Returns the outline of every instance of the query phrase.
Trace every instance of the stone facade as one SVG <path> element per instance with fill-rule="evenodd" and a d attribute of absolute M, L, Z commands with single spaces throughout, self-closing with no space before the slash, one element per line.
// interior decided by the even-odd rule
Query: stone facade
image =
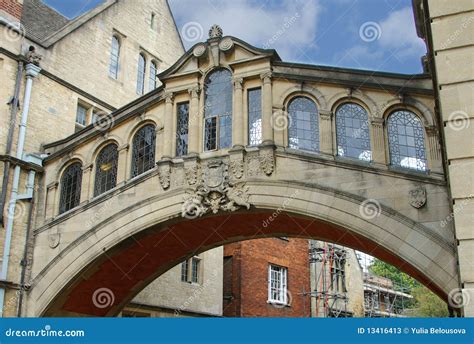
<path fill-rule="evenodd" d="M 437 118 L 443 129 L 445 167 L 450 185 L 450 194 L 452 202 L 452 213 L 445 219 L 445 223 L 455 223 L 458 251 L 461 289 L 452 289 L 451 294 L 458 303 L 464 306 L 464 312 L 466 316 L 474 317 L 474 269 L 473 265 L 474 239 L 473 223 L 474 205 L 474 127 L 473 123 L 474 113 L 474 70 L 472 62 L 474 51 L 474 37 L 472 33 L 474 25 L 474 3 L 468 0 L 450 1 L 438 1 L 434 0 L 422 1 L 414 1 L 415 16 L 419 35 L 425 40 L 428 50 L 427 62 L 433 76 L 434 88 L 438 97 Z"/>
<path fill-rule="evenodd" d="M 409 273 L 447 300 L 449 291 L 457 286 L 457 271 L 452 224 L 443 225 L 441 221 L 449 215 L 448 191 L 442 168 L 431 79 L 426 75 L 411 76 L 283 63 L 275 51 L 255 48 L 236 38 L 227 36 L 212 38 L 195 46 L 160 76 L 164 86 L 112 113 L 113 124 L 107 129 L 89 127 L 65 140 L 43 146 L 47 154 L 36 216 L 34 257 L 31 272 L 33 286 L 29 294 L 30 314 L 63 314 L 114 315 L 119 313 L 125 302 L 146 286 L 147 282 L 183 260 L 192 251 L 196 253 L 254 235 L 297 236 L 312 237 L 369 252 Z M 232 140 L 230 146 L 220 149 L 204 149 L 205 82 L 214 70 L 231 72 L 232 79 L 225 91 L 230 92 L 232 113 Z M 411 111 L 422 125 L 427 169 L 423 172 L 391 166 L 386 122 L 388 116 L 396 109 Z M 359 104 L 367 113 L 372 155 L 371 162 L 343 158 L 337 151 L 335 113 L 339 105 L 347 102 Z M 320 153 L 290 147 L 288 125 L 279 126 L 279 121 L 288 122 L 289 102 L 300 95 L 312 100 L 318 109 Z M 149 123 L 156 128 L 155 157 L 157 165 L 136 178 L 131 174 L 134 135 L 137 131 Z M 62 215 L 58 212 L 61 174 L 74 160 L 83 166 L 82 185 L 79 205 Z M 116 186 L 103 194 L 94 196 L 95 175 L 101 166 L 94 166 L 98 153 L 110 143 L 118 148 Z M 261 87 L 261 145 L 249 145 L 248 90 Z M 189 103 L 188 134 L 188 154 L 177 156 L 177 109 L 184 101 Z M 91 301 L 94 292 L 105 286 L 114 294 L 116 302 L 99 310 Z M 119 276 L 106 272 L 117 268 L 127 271 L 139 255 L 146 255 L 146 260 L 130 273 L 127 284 L 119 286 Z M 77 281 L 76 287 L 66 296 L 63 292 L 66 281 L 59 281 L 55 276 L 70 276 L 72 282 L 84 268 L 90 271 L 87 280 Z M 105 251 L 121 264 L 114 268 L 101 261 Z M 303 223 L 304 232 L 290 224 Z"/>
<path fill-rule="evenodd" d="M 171 66 L 183 52 L 183 47 L 167 2 L 163 0 L 142 1 L 139 8 L 133 0 L 119 1 L 108 1 L 78 18 L 68 20 L 37 0 L 1 0 L 0 5 L 0 78 L 2 82 L 0 89 L 0 122 L 11 124 L 0 127 L 0 146 L 2 166 L 0 173 L 2 180 L 7 170 L 9 176 L 4 182 L 2 189 L 6 197 L 0 239 L 2 255 L 6 236 L 5 231 L 9 216 L 8 211 L 13 182 L 13 172 L 16 165 L 22 164 L 18 193 L 26 193 L 28 171 L 37 169 L 39 173 L 42 167 L 11 159 L 18 150 L 19 124 L 21 112 L 25 106 L 24 96 L 26 87 L 25 67 L 30 62 L 28 50 L 33 46 L 36 54 L 41 56 L 40 63 L 41 71 L 33 80 L 24 149 L 28 153 L 40 152 L 44 144 L 66 138 L 82 128 L 76 122 L 76 112 L 79 104 L 88 107 L 86 126 L 91 123 L 93 112 L 107 114 L 119 107 L 139 97 L 136 91 L 138 55 L 142 53 L 146 55 L 147 61 L 145 80 L 145 92 L 153 91 L 148 87 L 151 76 L 150 61 L 155 61 L 159 72 Z M 29 279 L 21 267 L 25 261 L 31 264 L 30 256 L 24 256 L 27 233 L 32 231 L 28 219 L 30 211 L 36 211 L 36 207 L 27 199 L 16 201 L 7 281 L 1 281 L 1 286 L 6 288 L 3 311 L 4 316 L 22 315 L 20 310 Z M 172 300 L 166 300 L 178 290 L 185 299 L 194 294 L 180 282 L 178 267 L 163 276 L 163 282 L 156 282 L 160 290 L 160 295 L 145 302 L 148 306 L 173 306 Z M 221 314 L 221 298 L 213 295 L 219 292 L 219 285 L 212 282 L 202 294 L 208 296 L 191 304 L 182 313 L 190 312 L 217 315 Z M 112 35 L 121 38 L 118 79 L 113 79 L 109 74 Z M 220 272 L 222 261 L 218 249 L 204 254 L 203 265 L 210 271 Z M 58 27 L 51 37 L 44 39 L 43 22 L 54 20 L 52 16 L 58 17 L 63 25 Z M 15 88 L 17 88 L 18 109 L 11 105 L 15 98 Z M 34 196 L 42 192 L 44 186 L 36 186 Z M 51 245 L 55 246 L 57 237 L 52 232 Z M 153 26 L 150 19 L 153 13 L 154 17 Z M 34 239 L 30 236 L 28 246 Z M 175 300 L 174 308 L 180 304 Z M 51 189 L 51 185 L 44 187 Z"/>

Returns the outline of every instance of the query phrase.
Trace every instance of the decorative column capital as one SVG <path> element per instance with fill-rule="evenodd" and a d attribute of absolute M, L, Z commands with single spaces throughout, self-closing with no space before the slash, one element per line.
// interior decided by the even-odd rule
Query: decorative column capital
<path fill-rule="evenodd" d="M 173 103 L 174 98 L 174 94 L 171 92 L 165 92 L 163 97 L 164 97 L 165 100 L 167 104 Z"/>
<path fill-rule="evenodd" d="M 50 190 L 55 189 L 59 186 L 59 182 L 55 181 L 51 183 L 46 186 L 47 190 Z"/>
<path fill-rule="evenodd" d="M 427 135 L 437 135 L 438 132 L 436 126 L 432 125 L 434 126 L 426 126 L 425 128 Z"/>
<path fill-rule="evenodd" d="M 333 113 L 329 110 L 320 110 L 320 115 L 321 119 L 326 120 L 331 120 L 333 116 Z"/>
<path fill-rule="evenodd" d="M 374 126 L 378 126 L 382 127 L 384 124 L 385 123 L 385 119 L 382 117 L 371 117 L 370 119 L 370 123 Z"/>
<path fill-rule="evenodd" d="M 118 152 L 122 152 L 123 151 L 127 152 L 129 148 L 129 144 L 127 144 L 129 143 L 125 144 L 118 148 Z"/>
<path fill-rule="evenodd" d="M 93 167 L 93 163 L 89 163 L 89 164 L 83 166 L 82 169 L 83 173 L 86 173 L 92 171 Z"/>
<path fill-rule="evenodd" d="M 237 91 L 237 89 L 242 89 L 243 83 L 243 78 L 238 78 L 240 77 L 235 78 L 234 76 L 233 81 L 234 87 Z"/>
<path fill-rule="evenodd" d="M 260 77 L 264 84 L 272 83 L 271 82 L 272 77 L 272 73 L 271 71 L 267 71 L 267 72 L 262 73 L 261 72 Z"/>
<path fill-rule="evenodd" d="M 28 63 L 25 68 L 26 70 L 26 77 L 29 78 L 33 78 L 37 77 L 41 70 L 42 69 L 38 66 L 32 63 Z"/>
<path fill-rule="evenodd" d="M 200 90 L 199 86 L 193 86 L 188 89 L 188 93 L 190 94 L 191 98 L 198 98 L 199 94 L 200 94 Z"/>

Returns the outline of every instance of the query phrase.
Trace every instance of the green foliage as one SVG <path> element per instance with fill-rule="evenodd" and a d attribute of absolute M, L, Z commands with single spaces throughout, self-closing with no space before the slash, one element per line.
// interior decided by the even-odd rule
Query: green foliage
<path fill-rule="evenodd" d="M 395 267 L 375 258 L 369 267 L 369 271 L 373 274 L 390 279 L 394 282 L 394 289 L 408 293 L 412 295 L 414 299 L 404 302 L 403 307 L 410 310 L 408 314 L 414 317 L 446 317 L 449 315 L 446 303 L 428 289 L 419 283 L 419 282 L 408 275 L 402 272 Z M 397 304 L 396 306 L 401 306 L 401 304 Z"/>

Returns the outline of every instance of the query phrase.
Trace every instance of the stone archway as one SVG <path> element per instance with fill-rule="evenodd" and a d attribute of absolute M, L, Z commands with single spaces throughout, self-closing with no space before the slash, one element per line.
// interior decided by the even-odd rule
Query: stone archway
<path fill-rule="evenodd" d="M 376 256 L 398 267 L 419 280 L 447 301 L 448 292 L 457 287 L 457 274 L 453 247 L 431 230 L 388 207 L 380 206 L 376 216 L 361 216 L 362 197 L 308 183 L 284 181 L 248 181 L 246 184 L 252 209 L 233 212 L 221 212 L 191 220 L 181 217 L 183 200 L 186 190 L 179 188 L 147 198 L 135 193 L 136 200 L 107 214 L 102 221 L 69 244 L 35 276 L 28 299 L 29 316 L 79 315 L 92 316 L 111 316 L 117 314 L 127 302 L 153 280 L 188 256 L 229 242 L 269 236 L 287 236 L 311 238 L 338 243 Z M 113 302 L 107 307 L 97 307 L 93 300 L 99 289 L 109 291 Z M 80 214 L 86 218 L 94 213 L 91 207 Z"/>

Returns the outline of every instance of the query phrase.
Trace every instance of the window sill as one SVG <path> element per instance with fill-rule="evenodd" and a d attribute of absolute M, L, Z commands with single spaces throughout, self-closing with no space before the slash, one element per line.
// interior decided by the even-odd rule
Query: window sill
<path fill-rule="evenodd" d="M 275 305 L 279 307 L 291 307 L 291 305 L 290 304 L 278 301 L 275 301 L 267 300 L 267 304 Z"/>

